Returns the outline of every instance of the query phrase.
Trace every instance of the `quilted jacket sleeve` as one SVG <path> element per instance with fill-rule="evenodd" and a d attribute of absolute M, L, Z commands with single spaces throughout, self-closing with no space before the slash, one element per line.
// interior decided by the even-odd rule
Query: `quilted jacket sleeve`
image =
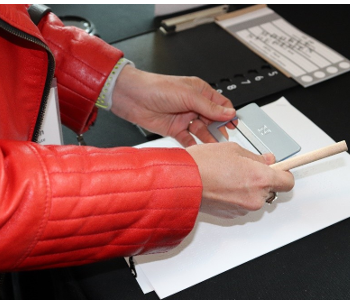
<path fill-rule="evenodd" d="M 199 209 L 202 190 L 201 182 L 197 167 L 190 155 L 184 149 L 171 149 L 149 148 L 141 149 L 127 148 L 101 149 L 90 147 L 66 146 L 42 146 L 28 142 L 0 141 L 0 237 L 0 271 L 24 270 L 84 264 L 113 257 L 165 251 L 177 245 L 192 230 Z"/>
<path fill-rule="evenodd" d="M 111 46 L 97 37 L 91 36 L 81 29 L 71 26 L 64 26 L 57 16 L 52 13 L 48 13 L 41 21 L 38 26 L 47 44 L 55 57 L 56 63 L 55 75 L 58 82 L 58 92 L 60 103 L 61 117 L 62 123 L 74 131 L 79 134 L 85 132 L 96 119 L 97 111 L 95 104 L 104 84 L 113 68 L 118 61 L 123 55 L 121 51 Z"/>

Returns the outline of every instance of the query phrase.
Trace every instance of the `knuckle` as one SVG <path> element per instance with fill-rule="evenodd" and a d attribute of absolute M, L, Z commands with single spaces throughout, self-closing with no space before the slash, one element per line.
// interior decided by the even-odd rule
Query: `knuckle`
<path fill-rule="evenodd" d="M 192 86 L 195 87 L 197 87 L 203 85 L 203 83 L 206 83 L 203 80 L 196 76 L 191 76 L 189 77 L 188 77 L 190 81 Z"/>
<path fill-rule="evenodd" d="M 268 188 L 272 185 L 272 181 L 271 179 L 269 175 L 268 177 L 268 174 L 260 172 L 256 172 L 254 175 L 254 181 L 258 189 L 263 190 L 270 189 Z"/>

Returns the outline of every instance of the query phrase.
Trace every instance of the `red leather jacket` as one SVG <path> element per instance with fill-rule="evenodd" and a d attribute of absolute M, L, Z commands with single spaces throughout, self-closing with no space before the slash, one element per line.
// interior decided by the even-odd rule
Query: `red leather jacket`
<path fill-rule="evenodd" d="M 43 146 L 33 143 L 42 105 L 45 101 L 54 71 L 57 78 L 62 121 L 78 133 L 85 131 L 93 121 L 96 115 L 95 102 L 106 79 L 114 65 L 123 56 L 121 52 L 98 39 L 71 27 L 66 27 L 50 12 L 36 27 L 31 21 L 24 5 L 0 5 L 0 205 L 0 271 L 25 270 L 83 264 L 118 256 L 127 256 L 167 250 L 177 245 L 192 229 L 199 209 L 202 187 L 198 169 L 192 158 L 182 149 L 139 149 L 129 148 L 101 149 L 90 147 L 68 146 Z"/>

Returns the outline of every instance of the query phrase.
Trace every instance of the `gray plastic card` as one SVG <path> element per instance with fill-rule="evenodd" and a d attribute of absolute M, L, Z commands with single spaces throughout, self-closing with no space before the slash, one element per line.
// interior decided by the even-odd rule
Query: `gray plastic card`
<path fill-rule="evenodd" d="M 238 110 L 237 109 L 238 124 L 236 128 L 250 143 L 260 154 L 268 153 L 270 152 L 274 154 L 276 158 L 276 162 L 283 160 L 295 154 L 300 151 L 301 147 L 255 103 L 252 103 Z M 208 126 L 208 129 L 218 142 L 222 142 L 227 141 L 220 131 L 219 128 L 227 124 L 229 122 L 215 122 Z"/>

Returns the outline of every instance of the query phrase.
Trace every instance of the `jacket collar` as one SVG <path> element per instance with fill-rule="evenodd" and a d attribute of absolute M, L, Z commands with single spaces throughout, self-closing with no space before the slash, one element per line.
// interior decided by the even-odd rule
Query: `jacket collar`
<path fill-rule="evenodd" d="M 28 6 L 19 4 L 9 4 L 7 5 L 0 5 L 0 19 L 1 19 L 10 25 L 22 31 L 39 39 L 44 42 L 44 41 L 40 32 L 36 25 L 32 21 L 27 11 Z"/>

